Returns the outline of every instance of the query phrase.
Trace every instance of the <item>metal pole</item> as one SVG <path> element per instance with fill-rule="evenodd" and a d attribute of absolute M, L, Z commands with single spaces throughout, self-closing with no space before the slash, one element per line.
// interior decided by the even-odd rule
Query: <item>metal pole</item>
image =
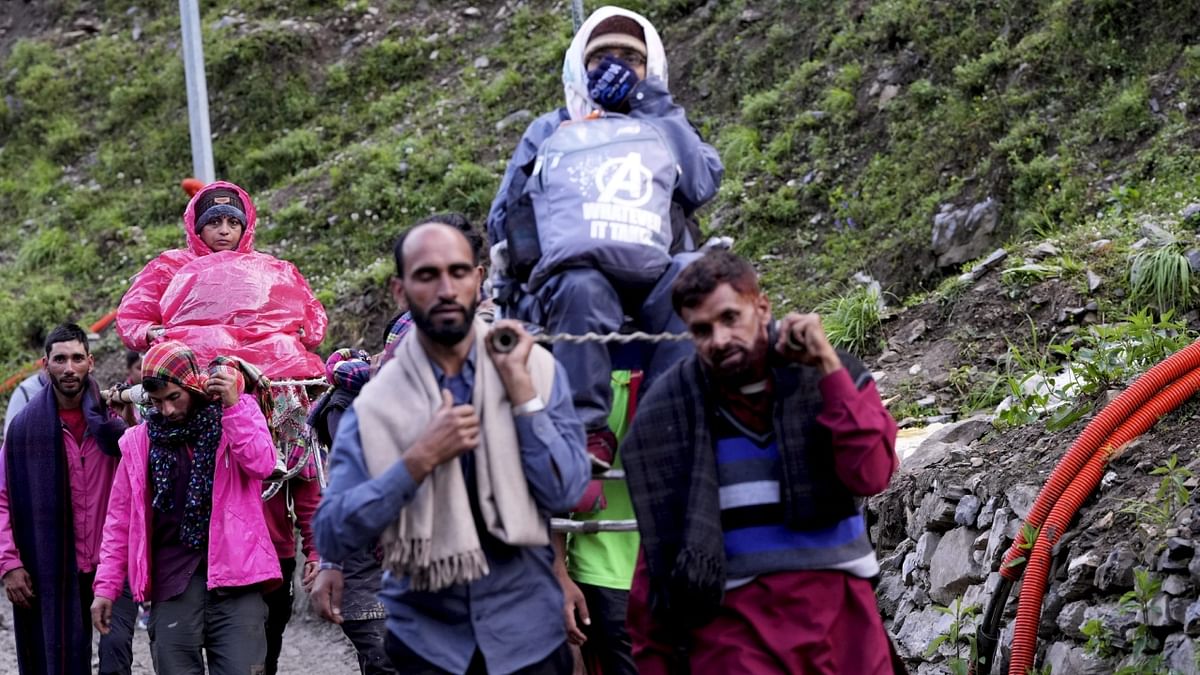
<path fill-rule="evenodd" d="M 190 135 L 193 159 L 193 175 L 207 184 L 216 180 L 212 151 L 204 61 L 198 0 L 179 0 L 184 64 L 188 103 Z"/>
<path fill-rule="evenodd" d="M 572 15 L 574 28 L 574 32 L 578 32 L 582 25 L 585 18 L 584 11 L 583 0 L 572 0 Z"/>

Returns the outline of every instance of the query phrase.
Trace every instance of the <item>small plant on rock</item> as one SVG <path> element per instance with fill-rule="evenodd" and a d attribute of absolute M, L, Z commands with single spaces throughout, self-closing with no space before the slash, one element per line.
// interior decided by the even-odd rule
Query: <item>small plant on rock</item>
<path fill-rule="evenodd" d="M 1177 454 L 1172 454 L 1164 464 L 1152 470 L 1149 475 L 1162 476 L 1156 494 L 1156 498 L 1161 501 L 1166 501 L 1174 510 L 1182 507 L 1189 500 L 1191 491 L 1186 484 L 1193 476 L 1193 472 L 1185 466 L 1179 466 Z"/>
<path fill-rule="evenodd" d="M 954 650 L 954 655 L 946 661 L 952 675 L 967 675 L 977 656 L 976 649 L 976 638 L 972 630 L 968 635 L 968 630 L 974 628 L 975 617 L 981 609 L 978 605 L 964 606 L 960 595 L 951 606 L 934 605 L 937 611 L 952 617 L 952 621 L 947 630 L 933 640 L 926 650 L 925 655 L 930 656 L 937 652 L 944 644 L 950 644 Z M 963 657 L 962 650 L 965 645 L 968 649 L 967 657 Z"/>
<path fill-rule="evenodd" d="M 1020 532 L 1022 543 L 1017 547 L 1023 554 L 1004 564 L 1004 568 L 1011 568 L 1018 567 L 1027 562 L 1029 553 L 1032 549 L 1040 533 L 1040 529 L 1026 522 L 1022 524 Z"/>
<path fill-rule="evenodd" d="M 1153 633 L 1149 624 L 1151 617 L 1151 602 L 1161 589 L 1162 581 L 1144 568 L 1134 569 L 1135 582 L 1134 589 L 1125 593 L 1118 602 L 1123 611 L 1137 613 L 1141 622 L 1133 629 L 1132 642 L 1134 664 L 1122 667 L 1117 671 L 1117 675 L 1139 675 L 1143 673 L 1156 673 L 1160 671 L 1163 659 L 1162 655 L 1152 653 L 1160 647 L 1160 641 Z"/>
<path fill-rule="evenodd" d="M 1172 454 L 1164 464 L 1151 470 L 1150 475 L 1161 477 L 1153 501 L 1149 502 L 1137 499 L 1126 500 L 1120 512 L 1133 515 L 1142 521 L 1154 526 L 1160 532 L 1170 526 L 1176 514 L 1190 499 L 1190 490 L 1186 484 L 1195 474 L 1185 466 L 1179 465 L 1177 454 Z"/>
<path fill-rule="evenodd" d="M 1100 658 L 1109 658 L 1113 653 L 1113 648 L 1111 642 L 1113 636 L 1112 631 L 1105 626 L 1099 619 L 1094 618 L 1082 624 L 1081 631 L 1088 639 L 1085 645 L 1085 650 L 1089 653 Z"/>

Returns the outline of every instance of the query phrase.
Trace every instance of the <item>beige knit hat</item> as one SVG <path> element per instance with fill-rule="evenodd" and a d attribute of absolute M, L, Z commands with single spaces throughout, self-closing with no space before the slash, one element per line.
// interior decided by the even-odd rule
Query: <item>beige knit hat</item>
<path fill-rule="evenodd" d="M 623 47 L 636 51 L 644 57 L 648 54 L 644 29 L 638 21 L 632 18 L 618 15 L 610 17 L 600 22 L 592 32 L 584 51 L 584 62 L 586 63 L 594 53 L 602 49 L 614 47 Z"/>

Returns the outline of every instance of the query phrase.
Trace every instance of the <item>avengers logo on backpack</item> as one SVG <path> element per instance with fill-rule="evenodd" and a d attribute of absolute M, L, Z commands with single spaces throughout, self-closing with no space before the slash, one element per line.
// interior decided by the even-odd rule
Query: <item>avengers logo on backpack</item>
<path fill-rule="evenodd" d="M 636 282 L 654 282 L 669 265 L 672 238 L 671 200 L 679 175 L 678 165 L 665 139 L 651 123 L 611 113 L 603 117 L 564 124 L 543 143 L 524 191 L 533 212 L 540 255 L 529 274 L 528 287 L 535 291 L 560 268 L 593 267 L 615 278 Z"/>

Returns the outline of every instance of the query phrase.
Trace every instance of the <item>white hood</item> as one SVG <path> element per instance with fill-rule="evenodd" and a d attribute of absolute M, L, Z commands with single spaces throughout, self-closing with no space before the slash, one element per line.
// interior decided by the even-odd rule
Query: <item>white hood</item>
<path fill-rule="evenodd" d="M 582 119 L 600 107 L 593 102 L 588 94 L 586 65 L 584 61 L 584 50 L 592 32 L 600 22 L 610 17 L 620 15 L 636 20 L 644 30 L 648 54 L 646 67 L 647 77 L 656 76 L 662 80 L 664 87 L 668 85 L 668 67 L 664 49 L 659 35 L 654 26 L 644 17 L 634 12 L 613 6 L 606 6 L 598 9 L 589 16 L 574 37 L 564 59 L 563 78 L 566 106 L 572 120 Z"/>

